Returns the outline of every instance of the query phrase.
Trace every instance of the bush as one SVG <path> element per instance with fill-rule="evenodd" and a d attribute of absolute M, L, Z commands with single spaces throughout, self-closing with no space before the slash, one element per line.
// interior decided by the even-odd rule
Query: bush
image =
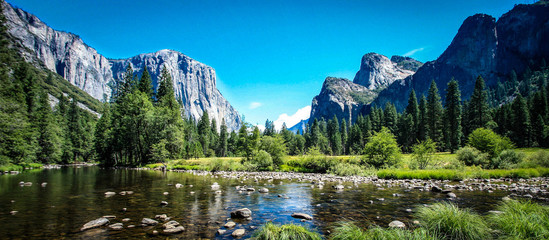
<path fill-rule="evenodd" d="M 308 155 L 303 158 L 302 166 L 312 172 L 319 173 L 326 173 L 338 163 L 339 162 L 335 159 L 327 156 L 321 155 Z"/>
<path fill-rule="evenodd" d="M 432 160 L 437 148 L 436 143 L 429 139 L 425 140 L 427 141 L 423 141 L 413 146 L 412 155 L 413 163 L 420 169 L 424 169 L 429 165 Z"/>
<path fill-rule="evenodd" d="M 348 163 L 338 163 L 332 167 L 328 170 L 328 173 L 340 176 L 374 176 L 375 174 L 375 169 L 367 169 L 366 167 L 354 164 Z"/>
<path fill-rule="evenodd" d="M 395 239 L 418 240 L 433 240 L 438 238 L 429 235 L 428 232 L 423 229 L 417 229 L 413 231 L 401 229 L 391 228 L 387 228 L 375 227 L 364 230 L 361 229 L 352 223 L 340 223 L 338 227 L 335 228 L 333 232 L 330 236 L 330 239 L 335 240 L 350 240 L 348 239 L 357 240 L 391 240 Z"/>
<path fill-rule="evenodd" d="M 272 223 L 273 222 L 269 222 L 259 228 L 253 235 L 255 240 L 321 240 L 322 238 L 319 233 L 314 232 L 310 231 L 304 227 L 292 224 L 288 224 L 279 226 Z"/>
<path fill-rule="evenodd" d="M 458 150 L 456 154 L 457 154 L 457 159 L 465 164 L 465 165 L 470 166 L 474 165 L 479 166 L 487 166 L 489 163 L 489 158 L 488 154 L 482 153 L 478 150 L 477 149 L 472 147 L 467 146 Z"/>
<path fill-rule="evenodd" d="M 401 153 L 400 148 L 397 143 L 395 137 L 387 128 L 383 127 L 380 132 L 375 133 L 374 135 L 370 137 L 368 142 L 365 147 L 364 152 L 364 162 L 376 168 L 385 167 L 383 168 L 391 167 L 397 165 L 400 158 Z"/>
<path fill-rule="evenodd" d="M 540 150 L 530 156 L 528 158 L 529 161 L 534 163 L 540 166 L 545 167 L 549 167 L 549 152 L 548 152 L 544 150 Z"/>
<path fill-rule="evenodd" d="M 484 153 L 488 154 L 492 157 L 498 156 L 503 150 L 510 149 L 514 147 L 511 141 L 507 138 L 499 135 L 495 133 L 491 130 L 483 128 L 478 128 L 471 133 L 468 138 L 468 144 L 473 147 Z"/>
<path fill-rule="evenodd" d="M 494 213 L 489 216 L 490 222 L 502 233 L 504 238 L 511 239 L 549 239 L 549 207 L 530 202 L 523 202 L 513 200 L 505 201 L 496 209 L 502 213 Z"/>
<path fill-rule="evenodd" d="M 254 167 L 258 170 L 262 171 L 266 171 L 273 170 L 273 160 L 270 154 L 264 150 L 260 150 L 254 154 L 249 163 L 253 166 L 249 166 L 247 167 L 254 168 Z"/>
<path fill-rule="evenodd" d="M 524 154 L 520 152 L 517 152 L 513 150 L 503 150 L 499 155 L 499 156 L 491 160 L 490 167 L 494 169 L 509 169 L 523 161 L 524 157 Z"/>
<path fill-rule="evenodd" d="M 238 160 L 233 159 L 225 160 L 217 158 L 210 160 L 209 167 L 210 171 L 238 171 L 243 169 L 243 167 Z"/>
<path fill-rule="evenodd" d="M 450 203 L 436 203 L 427 207 L 420 207 L 416 214 L 422 227 L 423 227 L 432 235 L 440 237 L 438 238 L 453 240 L 480 240 L 491 239 L 490 229 L 484 220 L 478 214 L 474 213 L 467 209 L 463 210 Z"/>

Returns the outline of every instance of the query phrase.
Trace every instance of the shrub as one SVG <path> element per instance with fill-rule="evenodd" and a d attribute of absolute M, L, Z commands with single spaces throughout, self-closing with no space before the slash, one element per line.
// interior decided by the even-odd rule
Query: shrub
<path fill-rule="evenodd" d="M 395 137 L 387 128 L 383 127 L 381 130 L 369 138 L 369 140 L 364 149 L 364 161 L 370 165 L 376 168 L 387 167 L 391 167 L 397 165 L 400 158 L 401 153 L 400 148 L 397 143 Z"/>
<path fill-rule="evenodd" d="M 257 170 L 264 171 L 272 170 L 273 160 L 270 154 L 264 150 L 260 150 L 253 155 L 250 161 L 251 164 L 257 168 Z"/>
<path fill-rule="evenodd" d="M 210 171 L 235 171 L 242 170 L 243 168 L 242 164 L 237 160 L 233 159 L 225 160 L 217 158 L 210 160 L 209 167 Z"/>
<path fill-rule="evenodd" d="M 308 155 L 303 158 L 302 166 L 312 172 L 319 173 L 326 173 L 338 163 L 336 159 L 322 155 Z"/>
<path fill-rule="evenodd" d="M 524 157 L 524 154 L 520 152 L 517 152 L 513 150 L 503 150 L 496 158 L 492 159 L 491 164 L 490 162 L 490 167 L 496 169 L 508 169 L 512 168 L 512 166 L 517 164 L 523 161 Z"/>
<path fill-rule="evenodd" d="M 471 133 L 468 138 L 468 144 L 473 147 L 484 153 L 488 154 L 492 157 L 497 156 L 504 150 L 513 148 L 512 142 L 507 138 L 499 135 L 495 133 L 491 130 L 483 128 L 478 128 Z"/>
<path fill-rule="evenodd" d="M 430 234 L 443 239 L 458 240 L 480 240 L 491 239 L 490 229 L 486 223 L 478 214 L 474 213 L 467 209 L 460 209 L 456 206 L 450 203 L 436 203 L 427 207 L 420 207 L 416 214 L 422 227 L 424 227 Z"/>
<path fill-rule="evenodd" d="M 374 176 L 375 174 L 375 170 L 373 169 L 367 169 L 366 167 L 354 164 L 348 163 L 338 163 L 332 167 L 328 170 L 328 173 L 340 176 Z"/>
<path fill-rule="evenodd" d="M 494 213 L 489 216 L 489 220 L 493 223 L 494 227 L 498 229 L 502 233 L 504 238 L 511 239 L 549 239 L 549 207 L 530 202 L 523 202 L 512 200 L 508 201 L 505 201 L 496 209 L 502 213 Z"/>
<path fill-rule="evenodd" d="M 549 152 L 542 150 L 540 150 L 530 156 L 528 158 L 529 161 L 534 163 L 540 166 L 545 167 L 549 167 Z"/>
<path fill-rule="evenodd" d="M 458 150 L 456 154 L 457 154 L 457 159 L 465 164 L 465 165 L 470 166 L 474 165 L 479 166 L 485 166 L 489 164 L 489 156 L 486 154 L 481 152 L 475 148 L 467 146 Z"/>
<path fill-rule="evenodd" d="M 259 228 L 253 235 L 255 240 L 321 240 L 322 238 L 318 233 L 310 231 L 304 227 L 292 224 L 288 224 L 279 226 L 272 223 L 273 222 L 269 222 Z"/>
<path fill-rule="evenodd" d="M 261 142 L 260 146 L 262 150 L 264 150 L 269 153 L 272 158 L 274 166 L 278 166 L 283 164 L 283 159 L 287 152 L 287 148 L 283 138 L 280 136 L 273 137 L 269 136 L 264 136 L 261 140 Z"/>
<path fill-rule="evenodd" d="M 429 164 L 432 160 L 437 148 L 436 143 L 429 139 L 425 140 L 427 141 L 423 141 L 413 146 L 412 151 L 412 158 L 415 164 L 420 169 L 425 169 Z"/>

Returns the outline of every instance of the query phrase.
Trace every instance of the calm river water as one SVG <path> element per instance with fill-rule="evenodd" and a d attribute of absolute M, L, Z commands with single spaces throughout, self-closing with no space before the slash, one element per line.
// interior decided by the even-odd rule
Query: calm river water
<path fill-rule="evenodd" d="M 233 229 L 244 228 L 246 232 L 245 238 L 250 238 L 257 227 L 269 221 L 282 224 L 289 223 L 301 224 L 324 234 L 337 222 L 351 220 L 365 227 L 371 224 L 384 226 L 395 219 L 408 224 L 413 221 L 413 212 L 405 211 L 421 205 L 446 200 L 446 195 L 396 187 L 379 190 L 373 184 L 361 184 L 343 183 L 347 188 L 343 191 L 337 192 L 331 187 L 333 183 L 327 183 L 322 189 L 311 187 L 311 183 L 282 180 L 244 180 L 216 178 L 209 176 L 198 176 L 187 173 L 131 170 L 112 170 L 95 167 L 66 167 L 59 169 L 49 169 L 27 172 L 16 175 L 0 175 L 0 239 L 127 239 L 151 238 L 166 239 L 231 239 Z M 462 191 L 457 193 L 459 199 L 453 200 L 461 207 L 467 207 L 481 213 L 491 210 L 509 192 Z M 139 225 L 143 217 L 152 218 L 160 214 L 166 214 L 186 228 L 183 233 L 172 235 L 162 235 L 162 225 L 144 228 Z M 251 209 L 253 220 L 246 222 L 237 222 L 237 226 L 222 235 L 215 234 L 228 220 L 231 211 L 243 207 Z M 106 227 L 80 232 L 80 228 L 87 222 L 106 215 L 116 215 L 115 219 L 110 220 L 110 224 L 121 222 L 125 218 L 129 218 L 122 230 L 110 230 Z M 239 193 L 235 186 L 250 185 L 257 190 L 262 187 L 269 189 L 269 193 Z M 289 216 L 295 212 L 302 212 L 315 217 L 312 221 L 302 222 Z M 134 194 L 105 196 L 106 192 L 134 191 Z M 219 183 L 221 193 L 217 193 L 210 187 L 215 182 Z M 33 182 L 32 186 L 20 186 L 20 181 Z M 168 206 L 160 206 L 161 201 L 168 201 Z M 160 235 L 152 235 L 153 230 L 158 230 Z M 184 186 L 178 189 L 174 185 L 178 183 Z M 289 198 L 277 197 L 283 194 Z M 47 182 L 46 186 L 41 186 L 42 182 Z M 135 224 L 136 228 L 126 228 Z"/>

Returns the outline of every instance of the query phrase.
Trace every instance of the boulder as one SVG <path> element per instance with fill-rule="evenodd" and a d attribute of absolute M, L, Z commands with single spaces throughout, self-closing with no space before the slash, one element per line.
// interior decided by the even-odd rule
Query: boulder
<path fill-rule="evenodd" d="M 103 218 L 103 217 L 91 221 L 83 225 L 83 226 L 80 230 L 80 231 L 84 231 L 90 229 L 99 227 L 105 225 L 109 223 L 109 221 L 107 218 Z"/>
<path fill-rule="evenodd" d="M 231 235 L 235 238 L 241 237 L 245 234 L 245 230 L 243 229 L 236 229 Z"/>
<path fill-rule="evenodd" d="M 456 194 L 451 192 L 447 194 L 447 197 L 453 199 L 453 198 L 457 198 Z"/>
<path fill-rule="evenodd" d="M 158 221 L 148 218 L 143 218 L 141 222 L 142 224 L 142 225 L 146 226 L 150 226 L 157 225 L 158 223 Z"/>
<path fill-rule="evenodd" d="M 443 191 L 440 187 L 436 186 L 432 186 L 431 189 L 432 192 L 436 192 L 439 193 Z"/>
<path fill-rule="evenodd" d="M 123 229 L 123 224 L 121 223 L 114 223 L 116 224 L 112 224 L 107 227 L 111 228 L 113 230 L 119 230 Z"/>
<path fill-rule="evenodd" d="M 394 222 L 393 220 L 390 224 L 389 222 L 389 227 L 394 228 L 399 228 L 403 229 L 407 227 L 406 226 L 403 222 L 396 220 Z"/>
<path fill-rule="evenodd" d="M 266 188 L 260 188 L 259 191 L 261 193 L 267 193 L 270 191 Z"/>
<path fill-rule="evenodd" d="M 247 208 L 240 208 L 242 209 L 238 209 L 232 212 L 231 213 L 231 218 L 235 218 L 251 220 L 252 211 Z"/>
<path fill-rule="evenodd" d="M 308 220 L 312 220 L 313 218 L 313 217 L 307 214 L 303 213 L 293 213 L 291 216 L 295 218 Z"/>
<path fill-rule="evenodd" d="M 227 222 L 224 226 L 224 227 L 229 229 L 235 227 L 236 225 L 236 223 L 232 221 Z"/>
<path fill-rule="evenodd" d="M 177 227 L 167 228 L 162 231 L 167 234 L 173 234 L 182 232 L 186 229 L 182 226 L 175 226 Z"/>

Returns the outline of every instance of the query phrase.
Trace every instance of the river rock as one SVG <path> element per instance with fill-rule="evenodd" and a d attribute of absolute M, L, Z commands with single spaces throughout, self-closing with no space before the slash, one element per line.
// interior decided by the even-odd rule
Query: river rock
<path fill-rule="evenodd" d="M 344 188 L 344 186 L 342 185 L 337 185 L 333 186 L 334 189 L 339 190 L 343 190 Z"/>
<path fill-rule="evenodd" d="M 127 222 L 131 220 L 130 218 L 126 218 L 122 219 L 123 222 Z"/>
<path fill-rule="evenodd" d="M 431 189 L 432 192 L 437 192 L 438 193 L 442 192 L 442 189 L 440 187 L 436 186 L 432 186 Z"/>
<path fill-rule="evenodd" d="M 243 229 L 236 229 L 231 235 L 233 236 L 231 237 L 237 238 L 243 236 L 245 234 L 245 230 Z"/>
<path fill-rule="evenodd" d="M 261 193 L 267 193 L 270 191 L 266 188 L 260 188 L 259 191 Z"/>
<path fill-rule="evenodd" d="M 447 197 L 452 199 L 457 198 L 456 194 L 451 192 L 447 194 Z"/>
<path fill-rule="evenodd" d="M 80 231 L 84 231 L 90 229 L 98 227 L 105 225 L 109 223 L 109 221 L 107 218 L 103 218 L 103 217 L 91 221 L 83 225 L 83 226 L 80 230 Z"/>
<path fill-rule="evenodd" d="M 46 187 L 47 186 L 47 182 L 43 182 L 41 185 L 42 187 Z"/>
<path fill-rule="evenodd" d="M 160 214 L 162 215 L 157 215 L 156 214 L 155 219 L 159 219 L 163 221 L 167 221 L 171 218 L 169 217 L 165 214 Z"/>
<path fill-rule="evenodd" d="M 180 188 L 184 186 L 183 185 L 179 183 L 178 182 L 175 186 L 176 188 Z"/>
<path fill-rule="evenodd" d="M 245 189 L 250 192 L 254 192 L 255 190 L 255 188 L 250 188 L 252 187 Z"/>
<path fill-rule="evenodd" d="M 224 226 L 224 227 L 229 229 L 235 227 L 236 225 L 236 223 L 232 221 L 227 222 Z"/>
<path fill-rule="evenodd" d="M 142 225 L 146 226 L 150 226 L 157 225 L 158 223 L 158 221 L 148 218 L 143 218 L 141 222 L 142 224 Z"/>
<path fill-rule="evenodd" d="M 164 233 L 169 234 L 173 234 L 182 232 L 186 229 L 182 226 L 178 226 L 176 227 L 165 229 L 163 231 Z"/>
<path fill-rule="evenodd" d="M 10 214 L 13 215 L 17 214 L 19 212 L 17 211 L 10 211 Z"/>
<path fill-rule="evenodd" d="M 172 220 L 164 224 L 163 225 L 165 229 L 174 228 L 180 225 L 179 222 L 175 221 L 176 220 Z"/>
<path fill-rule="evenodd" d="M 164 205 L 162 206 L 168 205 L 168 202 L 166 201 L 161 201 L 160 205 Z"/>
<path fill-rule="evenodd" d="M 232 212 L 231 213 L 231 218 L 242 218 L 244 219 L 251 220 L 252 211 L 247 208 L 240 208 L 242 209 L 238 209 Z"/>
<path fill-rule="evenodd" d="M 313 218 L 313 217 L 307 214 L 303 213 L 293 213 L 291 216 L 295 218 L 308 220 L 312 220 Z"/>
<path fill-rule="evenodd" d="M 113 215 L 106 215 L 102 217 L 105 218 L 110 219 L 114 219 L 117 217 Z"/>
<path fill-rule="evenodd" d="M 163 192 L 163 195 L 169 195 L 169 192 Z"/>
<path fill-rule="evenodd" d="M 107 227 L 111 228 L 113 230 L 119 230 L 123 229 L 123 224 L 121 223 L 114 223 L 116 224 L 112 224 Z"/>
<path fill-rule="evenodd" d="M 110 197 L 116 195 L 116 193 L 114 192 L 112 192 L 108 191 L 110 192 L 105 192 L 105 197 Z"/>
<path fill-rule="evenodd" d="M 222 229 L 218 229 L 217 232 L 218 235 L 220 235 L 224 234 L 227 230 Z"/>
<path fill-rule="evenodd" d="M 389 222 L 389 227 L 395 228 L 399 228 L 404 229 L 406 227 L 404 223 L 400 221 L 396 220 L 394 222 L 393 220 L 390 224 Z"/>

